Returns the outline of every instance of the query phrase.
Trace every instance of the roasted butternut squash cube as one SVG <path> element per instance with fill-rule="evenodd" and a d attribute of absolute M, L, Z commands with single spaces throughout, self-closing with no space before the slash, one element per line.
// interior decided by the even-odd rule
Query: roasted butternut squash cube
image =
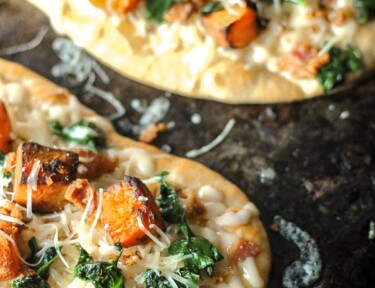
<path fill-rule="evenodd" d="M 149 239 L 147 232 L 157 236 L 157 232 L 153 225 L 155 225 L 161 229 L 164 228 L 162 217 L 156 204 L 153 196 L 145 184 L 135 177 L 125 176 L 124 180 L 107 188 L 103 194 L 102 206 L 100 218 L 104 228 L 109 234 L 114 242 L 120 242 L 123 247 L 128 247 L 139 244 Z"/>
<path fill-rule="evenodd" d="M 21 265 L 20 260 L 17 255 L 12 244 L 5 236 L 0 234 L 0 252 L 1 250 L 0 257 L 0 282 L 10 280 L 18 276 L 20 272 Z"/>
<path fill-rule="evenodd" d="M 139 0 L 90 0 L 95 6 L 99 7 L 108 11 L 109 12 L 115 12 L 121 15 L 129 12 L 133 10 L 137 7 Z"/>
<path fill-rule="evenodd" d="M 11 133 L 11 122 L 5 107 L 4 103 L 0 101 L 0 124 L 1 122 L 0 129 L 0 151 L 4 152 L 6 153 L 11 151 L 11 139 L 10 135 Z"/>
<path fill-rule="evenodd" d="M 116 160 L 110 159 L 96 152 L 89 150 L 78 150 L 73 152 L 75 152 L 79 155 L 79 164 L 77 173 L 77 178 L 85 178 L 91 180 L 96 179 L 107 173 L 112 172 L 116 168 L 118 161 Z"/>
<path fill-rule="evenodd" d="M 207 14 L 203 16 L 202 21 L 208 34 L 212 36 L 220 45 L 230 48 L 244 48 L 257 37 L 260 32 L 256 9 L 250 5 L 245 6 L 247 7 L 233 7 L 233 13 L 224 9 Z"/>
<path fill-rule="evenodd" d="M 17 149 L 17 157 L 16 166 L 13 184 L 14 186 L 14 201 L 26 207 L 28 193 L 32 193 L 32 209 L 36 212 L 51 212 L 61 210 L 67 201 L 65 199 L 65 192 L 70 183 L 76 179 L 78 163 L 78 155 L 74 152 L 43 146 L 35 143 L 27 142 L 20 145 Z"/>

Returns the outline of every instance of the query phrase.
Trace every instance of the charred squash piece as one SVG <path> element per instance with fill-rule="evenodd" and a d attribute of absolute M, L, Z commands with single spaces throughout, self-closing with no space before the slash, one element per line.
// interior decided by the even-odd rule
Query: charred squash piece
<path fill-rule="evenodd" d="M 244 48 L 257 37 L 260 31 L 259 26 L 256 9 L 251 5 L 249 4 L 245 7 L 234 7 L 232 13 L 224 9 L 213 12 L 202 16 L 202 20 L 208 34 L 212 36 L 221 46 L 232 48 Z"/>
<path fill-rule="evenodd" d="M 89 219 L 94 216 L 97 208 L 97 193 L 94 187 L 90 183 L 87 179 L 77 179 L 70 184 L 65 193 L 65 199 L 74 204 L 78 207 L 83 211 L 85 210 L 87 205 L 90 204 L 90 207 L 87 214 L 87 218 Z"/>
<path fill-rule="evenodd" d="M 76 179 L 78 162 L 78 155 L 74 152 L 42 146 L 35 143 L 26 142 L 20 145 L 17 150 L 17 161 L 14 178 L 14 201 L 26 207 L 28 189 L 32 188 L 30 182 L 35 182 L 36 190 L 32 192 L 32 205 L 33 211 L 40 212 L 51 212 L 61 210 L 66 202 L 65 197 L 65 192 L 70 183 Z M 38 171 L 37 175 L 32 175 L 32 170 Z"/>
<path fill-rule="evenodd" d="M 0 102 L 0 124 L 1 122 L 0 129 L 0 151 L 7 153 L 11 151 L 11 141 L 10 137 L 11 129 L 11 122 L 6 110 L 4 103 Z"/>
<path fill-rule="evenodd" d="M 108 11 L 109 12 L 113 12 L 113 11 L 119 14 L 124 14 L 132 11 L 137 7 L 139 0 L 90 0 L 94 5 Z"/>
<path fill-rule="evenodd" d="M 0 252 L 1 250 L 0 257 L 0 282 L 10 280 L 16 277 L 20 274 L 21 263 L 20 260 L 17 255 L 12 244 L 5 236 L 0 234 Z"/>
<path fill-rule="evenodd" d="M 91 180 L 97 179 L 104 174 L 111 172 L 116 168 L 117 164 L 117 160 L 113 160 L 106 157 L 90 150 L 81 150 L 75 151 L 79 157 L 79 162 L 77 178 L 85 178 Z"/>
<path fill-rule="evenodd" d="M 120 242 L 123 247 L 130 247 L 141 243 L 149 239 L 145 232 L 146 229 L 154 235 L 158 235 L 156 230 L 149 226 L 153 224 L 162 229 L 164 228 L 162 217 L 153 196 L 146 185 L 137 178 L 126 176 L 124 180 L 107 188 L 103 194 L 102 210 L 100 218 L 104 228 L 109 234 L 114 242 Z"/>

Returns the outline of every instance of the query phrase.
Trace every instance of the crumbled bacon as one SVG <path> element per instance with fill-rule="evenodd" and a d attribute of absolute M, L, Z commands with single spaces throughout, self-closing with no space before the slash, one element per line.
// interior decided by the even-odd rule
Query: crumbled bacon
<path fill-rule="evenodd" d="M 183 22 L 187 20 L 191 15 L 194 11 L 194 7 L 192 3 L 188 2 L 184 2 L 180 3 L 177 3 L 171 6 L 171 7 L 164 15 L 164 19 L 168 22 Z"/>
<path fill-rule="evenodd" d="M 124 251 L 120 259 L 120 261 L 123 265 L 128 266 L 135 265 L 138 261 L 142 259 L 141 255 L 140 255 L 139 251 L 134 252 L 136 253 L 129 251 Z"/>
<path fill-rule="evenodd" d="M 24 220 L 25 216 L 25 211 L 20 207 L 12 202 L 8 201 L 5 201 L 0 208 L 0 214 L 2 214 L 6 216 L 9 216 L 20 220 Z M 18 230 L 18 224 L 0 220 L 0 229 L 9 235 L 12 236 L 16 234 Z"/>
<path fill-rule="evenodd" d="M 183 22 L 189 19 L 191 15 L 198 11 L 209 1 L 205 0 L 185 0 L 176 3 L 172 5 L 168 11 L 164 14 L 164 19 L 168 22 Z"/>
<path fill-rule="evenodd" d="M 87 216 L 89 218 L 94 215 L 97 208 L 97 196 L 95 188 L 89 183 L 87 179 L 77 179 L 69 185 L 65 193 L 65 199 L 66 199 L 74 204 L 82 210 L 86 210 L 85 209 L 91 198 L 91 204 Z"/>
<path fill-rule="evenodd" d="M 157 124 L 153 123 L 148 126 L 148 127 L 141 131 L 139 138 L 140 141 L 146 143 L 152 143 L 157 137 L 159 135 L 157 134 L 166 130 L 166 126 L 165 123 L 159 123 Z"/>
<path fill-rule="evenodd" d="M 246 258 L 251 257 L 255 257 L 260 253 L 260 249 L 254 244 L 246 239 L 242 237 L 241 237 L 234 243 L 230 250 L 230 255 L 232 260 L 236 263 L 245 261 Z"/>
<path fill-rule="evenodd" d="M 319 56 L 317 49 L 313 47 L 310 43 L 301 43 L 290 53 L 285 55 L 278 59 L 277 63 L 280 70 L 285 71 L 289 73 L 293 76 L 299 79 L 309 78 L 313 78 L 317 73 L 320 67 L 324 65 L 329 62 L 329 54 L 327 53 Z"/>
<path fill-rule="evenodd" d="M 193 197 L 188 200 L 187 207 L 187 215 L 188 219 L 196 223 L 200 224 L 204 224 L 207 220 L 207 210 L 203 203 L 196 198 L 197 197 Z"/>

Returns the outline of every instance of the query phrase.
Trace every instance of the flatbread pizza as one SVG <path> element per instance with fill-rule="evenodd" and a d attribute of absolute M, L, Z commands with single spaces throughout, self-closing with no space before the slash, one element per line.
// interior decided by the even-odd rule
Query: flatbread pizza
<path fill-rule="evenodd" d="M 216 173 L 198 163 L 167 154 L 154 147 L 118 135 L 109 122 L 83 106 L 66 90 L 50 82 L 44 78 L 17 64 L 0 59 L 0 116 L 2 123 L 0 134 L 1 165 L 0 184 L 0 287 L 214 287 L 262 287 L 266 286 L 270 265 L 270 251 L 267 236 L 259 219 L 259 212 L 240 189 Z"/>
<path fill-rule="evenodd" d="M 329 0 L 323 1 L 301 0 L 135 0 L 27 0 L 46 13 L 56 31 L 69 37 L 103 62 L 129 78 L 156 87 L 192 97 L 211 99 L 229 103 L 268 103 L 301 100 L 325 94 L 343 85 L 349 86 L 357 79 L 373 70 L 375 66 L 375 26 L 373 1 L 359 0 Z"/>

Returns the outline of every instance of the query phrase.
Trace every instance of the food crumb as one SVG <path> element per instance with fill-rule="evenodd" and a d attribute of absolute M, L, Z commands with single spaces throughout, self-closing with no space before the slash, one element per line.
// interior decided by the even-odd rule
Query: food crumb
<path fill-rule="evenodd" d="M 341 111 L 339 118 L 342 120 L 348 119 L 350 116 L 350 112 L 348 111 L 343 111 L 342 113 Z"/>
<path fill-rule="evenodd" d="M 161 148 L 164 152 L 169 153 L 173 152 L 172 151 L 172 147 L 170 145 L 166 144 L 165 144 L 161 146 Z"/>
<path fill-rule="evenodd" d="M 259 173 L 261 183 L 263 183 L 267 181 L 271 181 L 275 179 L 277 175 L 275 170 L 272 168 L 263 168 Z"/>
<path fill-rule="evenodd" d="M 139 136 L 139 141 L 143 142 L 144 143 L 151 143 L 157 138 L 159 133 L 164 131 L 166 130 L 166 126 L 165 123 L 161 122 L 163 123 L 157 123 L 159 124 L 152 123 L 146 128 L 142 130 Z"/>
<path fill-rule="evenodd" d="M 368 239 L 371 240 L 375 239 L 375 223 L 374 221 L 370 221 L 368 235 Z"/>
<path fill-rule="evenodd" d="M 280 232 L 280 228 L 277 224 L 273 223 L 270 225 L 270 227 L 271 231 L 276 232 Z"/>
<path fill-rule="evenodd" d="M 192 114 L 191 118 L 191 122 L 194 124 L 196 124 L 196 125 L 201 123 L 202 119 L 201 115 L 197 113 L 193 113 L 195 114 Z"/>
<path fill-rule="evenodd" d="M 335 105 L 334 104 L 330 104 L 328 107 L 329 112 L 330 111 L 334 111 L 335 109 Z"/>

